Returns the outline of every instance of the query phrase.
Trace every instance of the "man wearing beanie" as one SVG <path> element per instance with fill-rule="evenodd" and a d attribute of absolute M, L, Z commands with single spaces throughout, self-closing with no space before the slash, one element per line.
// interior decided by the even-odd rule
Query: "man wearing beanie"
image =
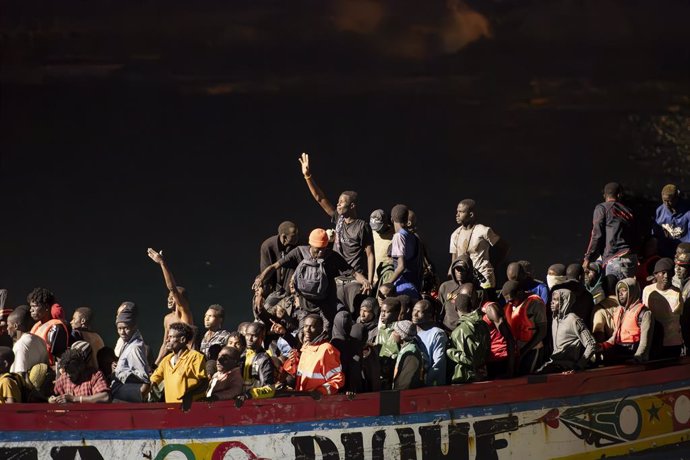
<path fill-rule="evenodd" d="M 598 257 L 602 257 L 602 267 L 605 267 L 605 275 L 612 274 L 619 279 L 634 276 L 638 261 L 637 256 L 634 252 L 634 245 L 637 239 L 635 224 L 635 220 L 632 210 L 621 202 L 623 190 L 620 184 L 612 182 L 605 185 L 603 195 L 605 201 L 597 205 L 594 210 L 591 237 L 585 253 L 582 265 L 584 269 L 588 268 L 590 263 L 596 261 Z"/>
<path fill-rule="evenodd" d="M 402 320 L 395 323 L 391 336 L 400 347 L 400 351 L 397 356 L 394 369 L 392 389 L 397 390 L 412 389 L 424 386 L 424 370 L 422 354 L 417 339 L 417 330 L 415 325 L 409 320 Z"/>
<path fill-rule="evenodd" d="M 655 339 L 652 345 L 652 359 L 672 358 L 680 356 L 684 341 L 681 329 L 681 316 L 683 312 L 683 305 L 679 289 L 671 285 L 674 272 L 674 261 L 669 258 L 662 258 L 654 265 L 654 282 L 644 288 L 642 295 L 642 302 L 651 310 L 655 324 Z M 658 344 L 659 330 L 663 336 L 663 341 Z"/>
<path fill-rule="evenodd" d="M 142 384 L 149 383 L 149 376 L 151 372 L 146 356 L 146 346 L 137 325 L 138 308 L 133 302 L 123 302 L 116 320 L 117 333 L 123 343 L 113 376 L 111 386 L 113 401 L 142 402 L 140 388 Z"/>
<path fill-rule="evenodd" d="M 263 284 L 265 278 L 275 271 L 283 267 L 295 270 L 294 281 L 295 289 L 305 301 L 305 310 L 313 312 L 320 311 L 327 321 L 326 328 L 329 332 L 338 308 L 337 288 L 335 278 L 339 276 L 348 274 L 353 270 L 340 254 L 328 248 L 328 235 L 324 229 L 318 228 L 309 233 L 308 246 L 298 246 L 278 261 L 270 265 L 257 276 L 252 286 L 255 291 Z M 367 279 L 361 272 L 354 272 L 355 279 L 364 286 L 371 288 Z"/>
<path fill-rule="evenodd" d="M 665 185 L 661 192 L 662 203 L 657 209 L 652 234 L 657 238 L 658 246 L 658 252 L 661 257 L 673 257 L 676 249 L 679 243 L 690 243 L 690 207 L 687 201 L 681 199 L 680 195 L 680 191 L 676 185 L 672 184 Z"/>
<path fill-rule="evenodd" d="M 370 225 L 364 220 L 357 218 L 357 193 L 353 191 L 345 191 L 341 193 L 335 206 L 331 203 L 317 184 L 312 176 L 308 154 L 303 152 L 299 160 L 304 178 L 313 197 L 335 224 L 335 238 L 333 247 L 334 251 L 342 255 L 355 272 L 361 273 L 368 282 L 369 287 L 373 284 L 375 268 L 374 242 Z"/>

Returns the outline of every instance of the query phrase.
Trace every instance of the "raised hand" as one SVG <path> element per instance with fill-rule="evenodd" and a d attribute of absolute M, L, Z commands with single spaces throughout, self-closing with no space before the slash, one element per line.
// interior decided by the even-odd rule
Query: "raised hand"
<path fill-rule="evenodd" d="M 299 161 L 301 165 L 302 173 L 305 177 L 311 176 L 310 172 L 309 155 L 306 153 L 302 153 L 300 158 L 298 158 Z"/>
<path fill-rule="evenodd" d="M 151 248 L 147 248 L 147 254 L 152 260 L 158 264 L 162 264 L 164 260 L 163 257 L 163 251 L 158 252 Z"/>

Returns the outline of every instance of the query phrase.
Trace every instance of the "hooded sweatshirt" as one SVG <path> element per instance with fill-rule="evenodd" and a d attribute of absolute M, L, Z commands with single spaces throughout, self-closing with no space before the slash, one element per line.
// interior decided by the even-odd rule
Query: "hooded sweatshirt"
<path fill-rule="evenodd" d="M 459 256 L 451 265 L 451 273 L 452 279 L 443 283 L 440 287 L 438 297 L 443 306 L 441 313 L 442 322 L 444 329 L 451 332 L 457 327 L 459 320 L 459 316 L 456 310 L 456 304 L 458 300 L 462 283 L 459 282 L 455 269 L 456 266 L 463 264 L 468 267 L 468 279 L 466 282 L 475 284 L 476 288 L 478 286 L 473 273 L 474 267 L 469 255 L 464 254 Z"/>
<path fill-rule="evenodd" d="M 637 323 L 640 328 L 640 341 L 634 344 L 623 343 L 621 339 L 621 334 L 625 316 L 633 313 L 641 304 L 639 286 L 635 278 L 625 278 L 617 283 L 616 288 L 616 293 L 617 297 L 621 287 L 625 286 L 628 290 L 628 298 L 626 303 L 619 312 L 616 331 L 613 336 L 607 343 L 629 347 L 634 353 L 634 357 L 642 361 L 646 361 L 648 359 L 651 347 L 653 331 L 653 319 L 651 311 L 645 306 L 642 306 L 636 319 Z"/>
<path fill-rule="evenodd" d="M 594 338 L 582 319 L 572 311 L 575 301 L 575 296 L 571 290 L 563 288 L 558 288 L 553 291 L 560 294 L 558 313 L 554 316 L 552 325 L 553 351 L 550 359 L 544 366 L 554 365 L 564 370 L 584 369 L 588 360 L 594 353 L 598 347 Z"/>

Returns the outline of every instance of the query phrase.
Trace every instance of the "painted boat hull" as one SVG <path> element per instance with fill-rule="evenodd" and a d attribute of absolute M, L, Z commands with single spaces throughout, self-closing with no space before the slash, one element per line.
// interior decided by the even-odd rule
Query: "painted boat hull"
<path fill-rule="evenodd" d="M 233 402 L 195 403 L 187 413 L 174 404 L 0 405 L 0 459 L 176 459 L 358 459 L 404 459 L 601 458 L 643 451 L 690 440 L 690 358 L 671 363 L 610 367 L 567 375 L 533 376 L 502 381 L 357 395 L 352 401 L 341 395 L 317 400 L 304 396 L 247 402 L 238 409 Z"/>

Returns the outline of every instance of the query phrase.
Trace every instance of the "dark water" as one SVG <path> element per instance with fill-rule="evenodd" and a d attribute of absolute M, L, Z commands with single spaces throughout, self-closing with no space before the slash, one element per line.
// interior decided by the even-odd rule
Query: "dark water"
<path fill-rule="evenodd" d="M 671 178 L 660 168 L 629 159 L 634 148 L 627 126 L 629 116 L 662 112 L 668 94 L 658 90 L 632 101 L 617 96 L 611 84 L 602 104 L 593 94 L 582 95 L 565 84 L 552 91 L 551 100 L 534 101 L 534 89 L 527 80 L 506 84 L 476 77 L 458 91 L 458 80 L 423 80 L 353 92 L 326 90 L 263 91 L 214 95 L 173 85 L 157 85 L 120 80 L 59 81 L 38 86 L 4 85 L 2 91 L 0 142 L 0 202 L 2 206 L 0 284 L 10 290 L 9 305 L 24 304 L 26 294 L 37 285 L 51 288 L 69 313 L 78 305 L 91 305 L 97 313 L 96 325 L 108 342 L 114 343 L 114 311 L 120 301 L 133 300 L 141 306 L 144 337 L 155 345 L 161 340 L 166 291 L 159 268 L 145 256 L 147 247 L 163 249 L 179 284 L 188 288 L 196 321 L 201 324 L 206 305 L 219 303 L 226 307 L 228 328 L 251 317 L 249 287 L 258 270 L 258 246 L 285 219 L 296 220 L 305 236 L 313 227 L 329 225 L 326 217 L 312 199 L 301 176 L 297 158 L 303 150 L 311 154 L 315 178 L 334 201 L 341 190 L 354 189 L 360 193 L 359 214 L 366 218 L 372 209 L 406 203 L 418 213 L 418 228 L 442 272 L 448 262 L 448 238 L 455 227 L 454 212 L 458 201 L 470 196 L 479 202 L 479 221 L 492 227 L 511 244 L 510 260 L 529 259 L 540 278 L 550 263 L 580 261 L 589 234 L 592 209 L 605 182 L 619 180 L 637 194 L 656 193 Z"/>

